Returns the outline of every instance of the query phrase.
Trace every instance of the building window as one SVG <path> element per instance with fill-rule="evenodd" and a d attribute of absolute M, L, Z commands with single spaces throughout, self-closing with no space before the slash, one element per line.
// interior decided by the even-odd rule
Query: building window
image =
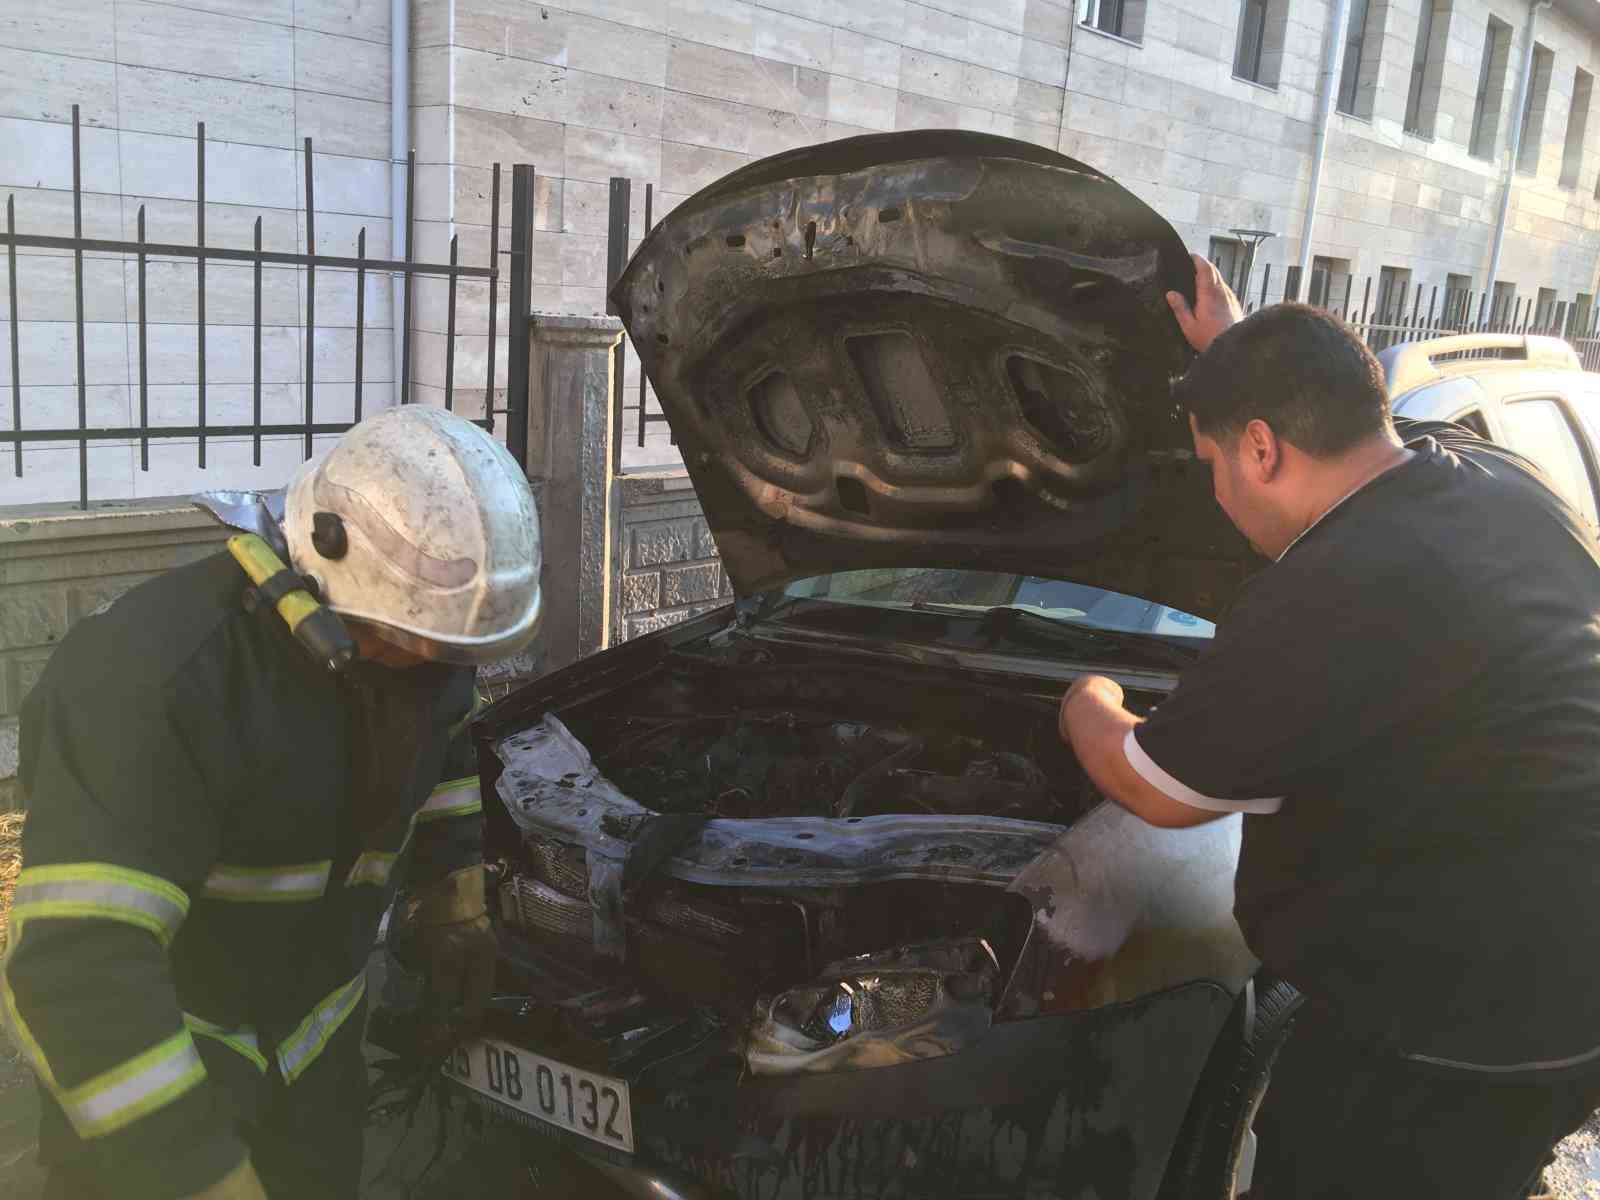
<path fill-rule="evenodd" d="M 1472 293 L 1472 276 L 1452 273 L 1447 275 L 1445 291 L 1443 319 L 1446 323 L 1457 324 L 1466 324 L 1474 319 L 1474 301 Z"/>
<path fill-rule="evenodd" d="M 1582 159 L 1592 95 L 1593 76 L 1579 67 L 1575 72 L 1564 146 L 1560 182 L 1563 187 L 1573 188 L 1577 186 L 1582 167 Z"/>
<path fill-rule="evenodd" d="M 1411 271 L 1406 268 L 1386 266 L 1380 268 L 1377 311 L 1380 320 L 1395 319 L 1404 315 L 1410 295 Z"/>
<path fill-rule="evenodd" d="M 1446 45 L 1452 11 L 1451 0 L 1424 0 L 1420 14 L 1408 93 L 1404 127 L 1407 132 L 1424 137 L 1433 136 L 1441 88 Z"/>
<path fill-rule="evenodd" d="M 1349 260 L 1318 256 L 1313 259 L 1310 284 L 1306 302 L 1325 308 L 1344 303 L 1349 293 L 1351 275 Z"/>
<path fill-rule="evenodd" d="M 1554 321 L 1556 315 L 1557 301 L 1557 294 L 1554 288 L 1540 287 L 1538 291 L 1534 309 L 1531 319 L 1531 325 L 1542 329 Z"/>
<path fill-rule="evenodd" d="M 1134 41 L 1142 40 L 1146 0 L 1078 0 L 1078 19 L 1082 25 L 1111 35 Z"/>
<path fill-rule="evenodd" d="M 1247 258 L 1246 249 L 1240 241 L 1229 238 L 1211 237 L 1208 256 L 1217 269 L 1226 283 L 1238 293 L 1242 284 L 1240 277 Z"/>
<path fill-rule="evenodd" d="M 1527 174 L 1537 174 L 1542 148 L 1542 141 L 1554 64 L 1554 52 L 1537 43 L 1534 48 L 1531 68 L 1522 111 L 1517 167 L 1518 171 Z"/>
<path fill-rule="evenodd" d="M 1513 318 L 1516 305 L 1516 286 L 1513 282 L 1499 281 L 1494 286 L 1490 312 L 1490 321 L 1496 324 L 1508 324 Z"/>
<path fill-rule="evenodd" d="M 1508 66 L 1511 28 L 1508 24 L 1491 17 L 1488 22 L 1475 99 L 1469 151 L 1475 157 L 1492 160 L 1496 153 L 1498 128 Z"/>
<path fill-rule="evenodd" d="M 1568 331 L 1570 336 L 1582 337 L 1588 333 L 1593 320 L 1594 298 L 1592 294 L 1584 293 L 1577 293 L 1568 318 Z"/>
<path fill-rule="evenodd" d="M 1233 73 L 1236 77 L 1276 89 L 1280 77 L 1287 26 L 1288 0 L 1242 0 Z"/>
<path fill-rule="evenodd" d="M 1363 107 L 1359 105 L 1358 95 L 1365 74 L 1363 58 L 1369 17 L 1369 0 L 1351 0 L 1337 103 L 1338 110 L 1349 115 L 1371 116 L 1370 87 Z"/>

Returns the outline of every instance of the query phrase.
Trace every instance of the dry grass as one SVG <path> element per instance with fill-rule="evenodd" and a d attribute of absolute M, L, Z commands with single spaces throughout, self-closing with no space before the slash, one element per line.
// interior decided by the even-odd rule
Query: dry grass
<path fill-rule="evenodd" d="M 5 951 L 9 920 L 10 904 L 17 877 L 20 873 L 22 852 L 21 841 L 25 814 L 21 812 L 0 812 L 0 954 Z"/>

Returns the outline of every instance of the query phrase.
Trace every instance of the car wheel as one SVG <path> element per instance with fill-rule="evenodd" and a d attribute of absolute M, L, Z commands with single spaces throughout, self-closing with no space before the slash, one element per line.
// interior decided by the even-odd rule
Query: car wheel
<path fill-rule="evenodd" d="M 1289 1033 L 1301 996 L 1290 984 L 1258 977 L 1243 992 L 1202 1073 L 1170 1159 L 1159 1196 L 1161 1200 L 1230 1200 L 1246 1192 L 1254 1157 L 1254 1136 L 1250 1127 L 1267 1089 L 1273 1063 Z"/>

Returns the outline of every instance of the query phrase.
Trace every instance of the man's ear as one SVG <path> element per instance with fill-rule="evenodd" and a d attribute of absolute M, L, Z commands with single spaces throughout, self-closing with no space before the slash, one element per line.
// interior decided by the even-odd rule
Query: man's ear
<path fill-rule="evenodd" d="M 1267 423 L 1259 419 L 1251 419 L 1240 435 L 1238 452 L 1244 469 L 1260 484 L 1271 483 L 1283 465 L 1283 447 L 1277 436 Z"/>

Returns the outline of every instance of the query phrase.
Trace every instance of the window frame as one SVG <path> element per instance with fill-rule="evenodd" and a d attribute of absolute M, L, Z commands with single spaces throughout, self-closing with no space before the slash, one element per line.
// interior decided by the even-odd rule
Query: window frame
<path fill-rule="evenodd" d="M 1592 106 L 1594 76 L 1580 66 L 1574 68 L 1573 83 L 1563 144 L 1562 163 L 1558 184 L 1565 188 L 1577 188 L 1582 170 L 1584 145 L 1587 138 L 1587 127 Z"/>
<path fill-rule="evenodd" d="M 1212 235 L 1209 240 L 1207 258 L 1217 267 L 1225 282 L 1238 293 L 1238 275 L 1243 266 L 1248 251 L 1240 238 Z M 1230 248 L 1229 258 L 1232 264 L 1231 269 L 1225 269 L 1216 252 L 1220 245 Z"/>
<path fill-rule="evenodd" d="M 1233 66 L 1233 77 L 1265 87 L 1261 78 L 1268 20 L 1270 13 L 1270 0 L 1242 0 Z M 1254 35 L 1253 62 L 1247 64 L 1247 33 L 1252 22 Z"/>
<path fill-rule="evenodd" d="M 1344 38 L 1344 49 L 1339 83 L 1335 106 L 1338 112 L 1361 119 L 1369 115 L 1360 112 L 1358 103 L 1363 81 L 1363 58 L 1372 16 L 1372 0 L 1351 0 Z"/>
<path fill-rule="evenodd" d="M 1473 118 L 1469 128 L 1468 151 L 1470 156 L 1492 162 L 1497 155 L 1499 126 L 1510 54 L 1511 26 L 1490 14 L 1487 23 L 1478 81 L 1474 96 Z M 1495 81 L 1495 61 L 1504 56 Z M 1496 93 L 1492 109 L 1488 104 L 1492 93 Z"/>
<path fill-rule="evenodd" d="M 1526 175 L 1537 176 L 1543 149 L 1544 128 L 1548 114 L 1550 88 L 1555 70 L 1555 52 L 1550 48 L 1536 41 L 1528 66 L 1528 76 L 1525 82 L 1518 143 L 1518 156 L 1514 171 Z"/>
<path fill-rule="evenodd" d="M 1539 390 L 1503 396 L 1499 399 L 1500 421 L 1507 444 L 1512 449 L 1525 455 L 1550 477 L 1550 469 L 1517 446 L 1513 410 L 1520 404 L 1544 401 L 1551 404 L 1562 420 L 1563 427 L 1576 444 L 1587 482 L 1591 506 L 1586 513 L 1582 505 L 1574 502 L 1563 494 L 1563 498 L 1574 504 L 1580 517 L 1585 519 L 1591 531 L 1600 533 L 1600 464 L 1596 463 L 1586 428 L 1567 397 L 1555 390 Z"/>
<path fill-rule="evenodd" d="M 1473 276 L 1464 273 L 1450 272 L 1446 274 L 1445 291 L 1445 309 L 1441 319 L 1446 323 L 1470 323 L 1473 317 Z M 1458 286 L 1456 281 L 1465 281 L 1465 286 Z M 1465 297 L 1464 302 L 1458 301 L 1456 297 Z"/>
<path fill-rule="evenodd" d="M 1428 77 L 1431 71 L 1442 75 L 1444 52 L 1448 41 L 1449 27 L 1454 15 L 1452 0 L 1422 0 L 1423 6 L 1420 13 L 1402 127 L 1405 133 L 1432 140 L 1436 128 L 1438 97 L 1436 89 L 1432 104 L 1424 113 L 1424 99 L 1428 91 Z M 1443 30 L 1438 28 L 1441 11 L 1443 19 Z"/>
<path fill-rule="evenodd" d="M 1125 31 L 1127 12 L 1126 0 L 1079 0 L 1079 23 L 1085 27 L 1113 37 L 1132 40 Z M 1107 20 L 1112 27 L 1108 27 Z"/>

